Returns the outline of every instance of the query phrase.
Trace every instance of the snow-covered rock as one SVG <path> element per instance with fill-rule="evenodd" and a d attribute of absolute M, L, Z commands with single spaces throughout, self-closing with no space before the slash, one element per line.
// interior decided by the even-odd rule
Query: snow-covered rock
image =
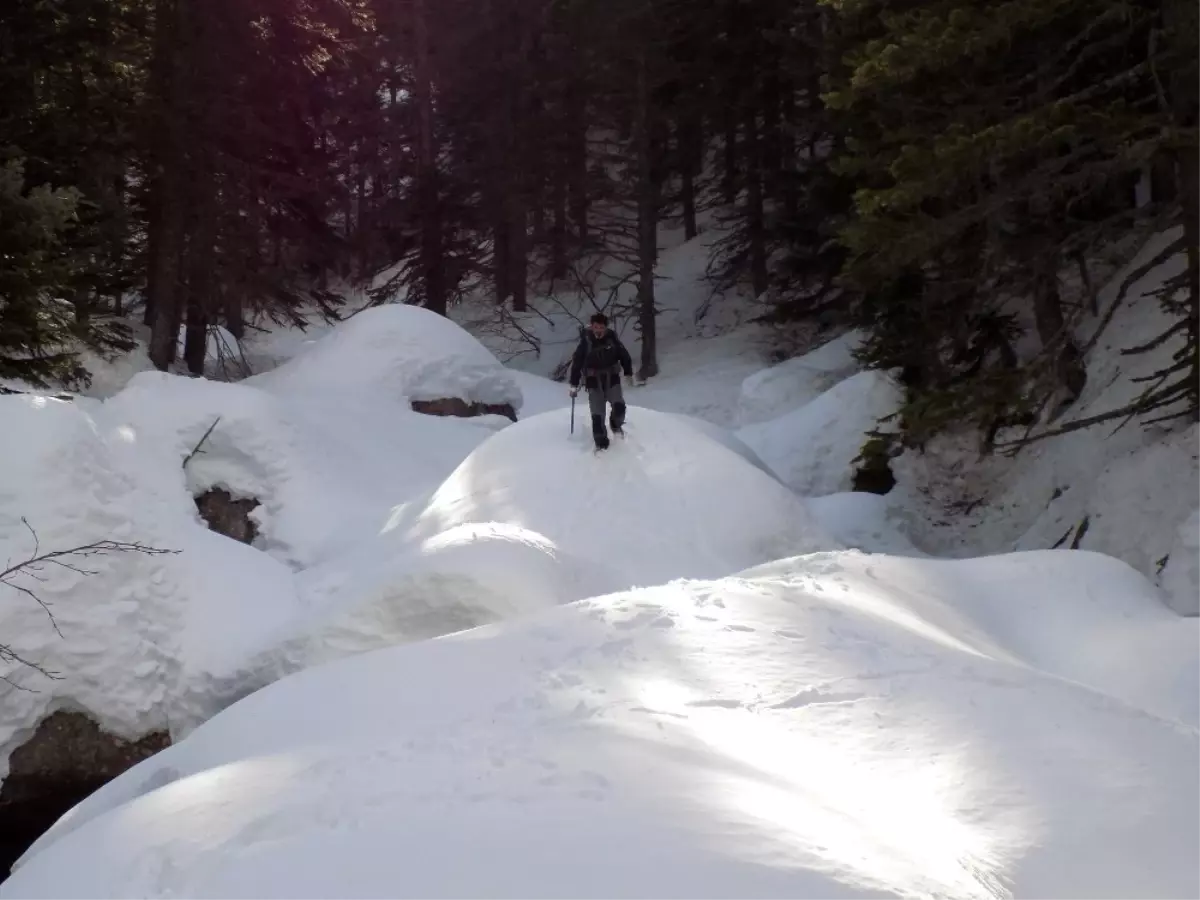
<path fill-rule="evenodd" d="M 1168 596 L 1170 607 L 1179 613 L 1189 616 L 1200 616 L 1200 510 L 1196 510 L 1179 528 L 1177 538 L 1161 575 L 1160 584 Z"/>
<path fill-rule="evenodd" d="M 784 482 L 803 496 L 817 496 L 848 491 L 853 487 L 854 462 L 872 429 L 894 430 L 895 424 L 880 425 L 880 420 L 896 412 L 902 401 L 901 390 L 887 374 L 877 371 L 865 371 L 844 379 L 807 404 L 775 419 L 744 427 L 736 433 Z"/>
<path fill-rule="evenodd" d="M 394 304 L 363 310 L 340 324 L 275 369 L 248 379 L 246 383 L 295 396 L 316 392 L 346 394 L 372 392 L 416 402 L 455 397 L 472 404 L 509 405 L 519 412 L 522 396 L 514 378 L 481 343 L 454 322 L 422 307 Z"/>
<path fill-rule="evenodd" d="M 37 842 L 0 890 L 0 897 L 246 896 L 273 897 L 469 896 L 952 897 L 982 900 L 1008 896 L 1152 897 L 1196 895 L 1200 742 L 1195 730 L 1141 711 L 1086 684 L 1106 653 L 1130 662 L 1135 650 L 1116 641 L 1151 588 L 1128 568 L 1093 555 L 1068 552 L 952 563 L 900 560 L 843 552 L 782 561 L 718 581 L 687 581 L 594 599 L 445 639 L 365 654 L 293 675 L 242 700 L 163 753 L 135 767 L 90 797 Z M 1049 675 L 1037 665 L 1074 650 L 1079 627 L 1105 650 Z M 1007 597 L 997 577 L 1016 578 L 1019 594 Z M 1021 599 L 1017 616 L 1003 605 Z"/>
<path fill-rule="evenodd" d="M 589 427 L 578 427 L 570 438 L 564 416 L 548 413 L 518 422 L 483 442 L 436 491 L 412 523 L 411 535 L 420 541 L 455 527 L 473 523 L 504 522 L 540 535 L 570 556 L 595 562 L 613 573 L 619 586 L 655 583 L 677 577 L 713 577 L 784 555 L 834 547 L 835 543 L 819 529 L 800 501 L 776 480 L 680 416 L 633 407 L 628 415 L 635 425 L 604 454 L 594 454 Z"/>

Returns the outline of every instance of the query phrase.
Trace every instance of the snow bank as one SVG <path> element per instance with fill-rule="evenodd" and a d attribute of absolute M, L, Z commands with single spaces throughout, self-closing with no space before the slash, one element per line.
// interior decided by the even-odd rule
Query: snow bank
<path fill-rule="evenodd" d="M 898 483 L 888 497 L 893 504 L 912 510 L 914 523 L 925 522 L 917 540 L 933 553 L 962 556 L 1059 546 L 1076 546 L 1115 556 L 1153 580 L 1174 554 L 1181 525 L 1194 513 L 1200 488 L 1200 429 L 1195 424 L 1167 431 L 1132 422 L 1118 429 L 1120 419 L 1025 446 L 1014 459 L 999 453 L 981 460 L 978 451 L 979 434 L 945 435 L 927 444 L 923 453 L 911 449 L 891 462 Z M 1173 339 L 1147 354 L 1122 355 L 1121 350 L 1150 342 L 1170 325 L 1157 299 L 1148 295 L 1184 267 L 1182 253 L 1147 274 L 1133 286 L 1087 357 L 1087 383 L 1081 396 L 1053 425 L 1057 427 L 1124 407 L 1140 395 L 1154 372 L 1169 366 L 1178 345 Z M 1175 229 L 1155 237 L 1123 268 L 1114 273 L 1099 293 L 1099 307 L 1107 311 L 1128 274 L 1166 248 L 1181 233 Z M 1081 345 L 1091 342 L 1097 322 L 1091 317 L 1078 328 Z M 1196 610 L 1196 591 L 1174 601 L 1180 609 Z M 1024 427 L 1000 432 L 1000 442 L 1021 439 Z"/>
<path fill-rule="evenodd" d="M 469 403 L 508 404 L 519 410 L 522 396 L 512 375 L 477 340 L 452 321 L 422 307 L 395 304 L 365 309 L 325 334 L 277 368 L 249 379 L 246 383 L 292 394 L 376 392 L 410 401 L 457 397 Z"/>
<path fill-rule="evenodd" d="M 869 431 L 879 428 L 879 420 L 895 412 L 902 402 L 901 390 L 886 374 L 876 371 L 865 371 L 847 378 L 802 407 L 770 421 L 744 427 L 736 433 L 785 483 L 802 495 L 813 496 L 849 491 L 853 485 L 854 460 L 861 450 Z"/>
<path fill-rule="evenodd" d="M 261 683 L 255 658 L 279 637 L 281 622 L 293 612 L 296 599 L 289 571 L 270 557 L 208 532 L 185 491 L 182 455 L 169 445 L 148 453 L 136 431 L 124 425 L 113 426 L 95 413 L 102 406 L 25 396 L 0 399 L 0 555 L 15 562 L 35 555 L 34 530 L 39 551 L 62 551 L 103 541 L 117 541 L 180 553 L 121 552 L 65 558 L 75 569 L 49 564 L 0 586 L 0 633 L 19 655 L 63 676 L 52 682 L 16 665 L 7 663 L 3 674 L 31 691 L 0 684 L 0 771 L 6 771 L 8 755 L 49 711 L 62 707 L 86 709 L 105 729 L 128 737 L 163 727 L 180 732 L 206 718 L 232 698 Z M 53 621 L 21 588 L 28 588 L 49 606 Z"/>
<path fill-rule="evenodd" d="M 491 437 L 464 461 L 434 495 L 412 523 L 409 539 L 424 540 L 457 526 L 495 521 L 515 525 L 541 536 L 570 556 L 598 563 L 614 574 L 619 586 L 656 583 L 678 577 L 723 575 L 779 556 L 835 546 L 812 521 L 802 502 L 767 474 L 681 417 L 631 406 L 626 440 L 616 439 L 607 453 L 595 454 L 589 428 L 577 419 L 575 435 L 570 437 L 568 417 L 552 412 L 521 421 Z"/>
<path fill-rule="evenodd" d="M 751 573 L 796 580 L 826 590 L 850 591 L 863 602 L 897 607 L 926 627 L 940 630 L 976 653 L 1020 663 L 1081 684 L 1148 713 L 1183 723 L 1193 730 L 1200 724 L 1200 699 L 1195 677 L 1200 665 L 1200 628 L 1196 621 L 1183 620 L 1162 607 L 1153 585 L 1129 566 L 1110 557 L 1083 551 L 1052 550 L 1017 553 L 963 560 L 908 559 L 885 555 L 830 554 L 766 564 Z"/>
<path fill-rule="evenodd" d="M 461 419 L 426 416 L 411 411 L 402 399 L 388 400 L 372 394 L 333 396 L 323 393 L 299 396 L 265 387 L 255 379 L 232 385 L 153 372 L 136 375 L 125 390 L 105 404 L 103 417 L 112 427 L 135 437 L 139 454 L 149 453 L 172 461 L 171 466 L 150 466 L 142 481 L 161 496 L 170 496 L 182 514 L 194 516 L 190 498 L 216 486 L 236 495 L 257 498 L 262 504 L 252 515 L 260 534 L 255 546 L 296 570 L 332 557 L 378 531 L 394 506 L 434 488 L 490 431 Z M 215 422 L 215 426 L 184 472 L 180 464 Z"/>
<path fill-rule="evenodd" d="M 844 492 L 806 499 L 806 506 L 822 528 L 846 547 L 873 553 L 886 553 L 904 556 L 926 556 L 911 541 L 907 533 L 907 524 L 884 496 L 866 492 Z"/>
<path fill-rule="evenodd" d="M 738 417 L 740 425 L 748 425 L 776 418 L 809 403 L 841 380 L 855 373 L 861 367 L 852 354 L 862 344 L 863 336 L 859 331 L 850 331 L 809 352 L 757 372 L 743 380 L 738 401 Z"/>
<path fill-rule="evenodd" d="M 393 645 L 440 636 L 520 616 L 601 592 L 621 587 L 608 568 L 567 553 L 547 539 L 519 526 L 491 522 L 458 526 L 412 545 L 401 533 L 391 531 L 330 562 L 303 573 L 299 579 L 308 612 L 295 621 L 292 635 L 280 645 L 278 657 L 281 669 L 292 672 L 328 660 Z"/>
<path fill-rule="evenodd" d="M 1200 616 L 1200 510 L 1196 510 L 1179 529 L 1177 538 L 1161 576 L 1160 584 L 1169 598 L 1169 606 L 1181 615 Z"/>
<path fill-rule="evenodd" d="M 124 390 L 104 401 L 82 397 L 70 403 L 33 395 L 0 397 L 0 552 L 15 562 L 34 554 L 33 527 L 42 550 L 63 550 L 102 540 L 128 541 L 177 553 L 123 553 L 84 560 L 89 576 L 53 565 L 0 587 L 0 633 L 19 655 L 65 676 L 53 683 L 11 663 L 1 673 L 38 691 L 20 691 L 0 682 L 0 762 L 56 707 L 82 708 L 108 730 L 128 737 L 163 728 L 178 736 L 243 694 L 301 663 L 355 650 L 345 632 L 372 620 L 373 644 L 454 631 L 454 609 L 437 610 L 436 603 L 459 595 L 429 589 L 456 579 L 477 589 L 485 581 L 479 571 L 511 535 L 472 539 L 476 579 L 453 533 L 414 548 L 392 546 L 338 593 L 330 587 L 338 562 L 376 539 L 396 508 L 428 496 L 495 428 L 490 421 L 423 416 L 410 410 L 408 394 L 387 392 L 401 381 L 414 397 L 431 385 L 460 385 L 468 397 L 512 399 L 520 394 L 487 394 L 487 386 L 514 384 L 482 348 L 452 324 L 429 326 L 423 310 L 404 309 L 357 317 L 273 375 L 232 385 L 147 371 L 132 376 Z M 260 502 L 250 516 L 259 533 L 252 548 L 211 532 L 198 515 L 194 499 L 212 487 Z M 467 625 L 516 613 L 520 594 L 538 579 L 533 574 L 499 592 L 489 587 L 475 605 L 486 609 Z M 543 565 L 545 587 L 528 601 L 536 606 L 557 593 L 558 560 Z M 414 357 L 388 361 L 388 354 L 414 353 L 413 344 L 397 339 L 397 321 L 420 346 Z M 516 541 L 526 555 L 505 557 L 533 573 L 528 542 Z M 52 620 L 22 586 L 50 604 Z M 374 391 L 369 378 L 397 377 Z M 407 578 L 408 593 L 385 588 Z"/>
<path fill-rule="evenodd" d="M 0 891 L 1 897 L 236 896 L 286 897 L 459 896 L 953 897 L 986 900 L 1007 896 L 1151 897 L 1196 896 L 1200 749 L 1196 732 L 1145 714 L 1088 689 L 984 649 L 973 620 L 949 621 L 945 612 L 993 589 L 994 572 L 970 564 L 899 560 L 916 578 L 950 566 L 958 577 L 934 582 L 925 594 L 894 593 L 862 567 L 879 559 L 846 552 L 790 561 L 716 582 L 683 582 L 585 601 L 519 622 L 352 658 L 291 676 L 237 703 L 174 747 L 140 764 L 93 795 L 33 847 Z M 1094 597 L 1116 572 L 1091 554 L 1059 554 L 1074 564 L 1021 581 L 1029 611 L 1051 608 L 1086 574 Z M 1115 612 L 1098 603 L 1091 610 L 1097 623 Z"/>

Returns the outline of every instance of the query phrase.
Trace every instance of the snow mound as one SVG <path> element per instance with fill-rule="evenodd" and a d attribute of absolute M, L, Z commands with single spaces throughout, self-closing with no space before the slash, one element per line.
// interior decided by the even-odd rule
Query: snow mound
<path fill-rule="evenodd" d="M 518 370 L 510 370 L 510 375 L 514 378 L 521 392 L 522 398 L 521 413 L 527 417 L 559 409 L 568 408 L 571 403 L 567 384 L 538 375 Z M 585 399 L 582 395 L 577 403 Z"/>
<path fill-rule="evenodd" d="M 981 637 L 945 613 L 991 587 L 995 573 L 970 562 L 946 563 L 959 577 L 933 581 L 919 610 L 862 567 L 879 559 L 849 552 L 788 561 L 722 580 L 681 582 L 576 603 L 527 620 L 343 660 L 286 678 L 242 700 L 177 744 L 102 788 L 41 838 L 0 890 L 0 897 L 235 896 L 285 897 L 468 896 L 945 897 L 986 900 L 1010 896 L 1151 897 L 1196 896 L 1200 741 L 1195 731 L 1142 713 L 1090 689 L 982 649 Z M 1093 569 L 1087 582 L 1110 602 L 1125 585 L 1105 590 L 1114 571 L 1089 554 L 1061 554 L 1064 580 Z M 1023 582 L 1029 610 L 1043 610 L 1080 591 L 1044 572 Z M 933 563 L 902 559 L 914 577 L 932 573 Z M 1113 617 L 1102 602 L 1091 609 L 1097 624 Z"/>
<path fill-rule="evenodd" d="M 854 460 L 861 450 L 869 431 L 880 428 L 879 420 L 897 411 L 902 401 L 901 389 L 885 374 L 878 371 L 864 371 L 847 378 L 802 407 L 770 421 L 746 426 L 736 433 L 785 483 L 804 496 L 816 496 L 848 491 L 853 487 Z"/>
<path fill-rule="evenodd" d="M 607 453 L 595 454 L 588 425 L 577 416 L 575 435 L 570 437 L 568 416 L 554 411 L 524 420 L 494 435 L 478 447 L 439 488 L 411 522 L 410 539 L 421 541 L 463 524 L 497 522 L 518 526 L 541 536 L 572 557 L 597 563 L 615 574 L 619 586 L 656 583 L 683 576 L 715 577 L 784 555 L 834 547 L 835 543 L 820 531 L 800 501 L 773 478 L 681 416 L 630 407 L 627 439 L 616 438 Z"/>
<path fill-rule="evenodd" d="M 1169 600 L 1169 606 L 1178 613 L 1190 616 L 1200 616 L 1200 510 L 1196 510 L 1179 528 L 1177 539 L 1162 573 L 1160 583 Z"/>
<path fill-rule="evenodd" d="M 443 635 L 527 614 L 620 587 L 606 569 L 565 553 L 542 536 L 516 526 L 493 522 L 458 526 L 409 547 L 393 531 L 366 543 L 359 550 L 301 574 L 299 581 L 310 613 L 297 620 L 294 636 L 282 644 L 280 656 L 290 671 L 350 654 Z"/>
<path fill-rule="evenodd" d="M 469 403 L 510 404 L 516 411 L 521 405 L 521 393 L 514 378 L 481 343 L 452 321 L 422 307 L 394 304 L 367 309 L 344 321 L 278 367 L 245 382 L 292 394 L 378 392 L 407 401 L 457 398 Z"/>
<path fill-rule="evenodd" d="M 1105 555 L 1084 551 L 1042 550 L 962 560 L 908 559 L 896 556 L 839 554 L 770 563 L 750 571 L 819 585 L 826 576 L 864 602 L 893 605 L 977 652 L 994 658 L 1011 660 L 1083 685 L 1153 715 L 1183 723 L 1193 730 L 1200 724 L 1200 697 L 1196 689 L 1196 672 L 1200 665 L 1200 622 L 1181 619 L 1163 607 L 1153 584 L 1126 564 Z"/>
<path fill-rule="evenodd" d="M 771 420 L 798 408 L 815 399 L 839 381 L 861 368 L 853 354 L 864 338 L 859 331 L 850 331 L 807 353 L 759 371 L 743 380 L 737 406 L 739 423 L 745 425 Z"/>
<path fill-rule="evenodd" d="M 13 577 L 0 590 L 0 633 L 17 654 L 63 676 L 52 682 L 9 662 L 2 674 L 27 690 L 0 683 L 0 765 L 48 711 L 66 706 L 85 710 L 108 731 L 133 737 L 161 727 L 183 732 L 250 687 L 257 687 L 254 658 L 277 639 L 297 600 L 288 570 L 270 557 L 208 531 L 190 504 L 178 455 L 168 446 L 160 456 L 142 452 L 139 433 L 125 426 L 112 428 L 94 414 L 99 404 L 70 403 L 36 396 L 0 397 L 0 555 L 16 562 L 46 551 L 64 551 L 102 541 L 116 541 L 179 553 L 115 552 L 64 559 L 75 569 L 52 564 Z M 54 616 L 52 620 L 22 588 L 33 591 Z"/>
<path fill-rule="evenodd" d="M 429 495 L 491 431 L 471 421 L 413 413 L 403 398 L 317 392 L 299 396 L 246 383 L 228 384 L 154 372 L 136 373 L 121 392 L 105 401 L 81 397 L 70 403 L 32 394 L 0 398 L 0 551 L 16 563 L 41 550 L 61 551 L 101 541 L 135 542 L 170 554 L 124 552 L 70 561 L 91 575 L 53 565 L 11 578 L 0 590 L 0 634 L 19 656 L 65 676 L 52 682 L 9 661 L 0 672 L 31 691 L 0 682 L 0 766 L 47 713 L 61 707 L 82 709 L 115 735 L 136 736 L 161 728 L 180 735 L 233 700 L 286 672 L 292 649 L 303 647 L 301 658 L 326 658 L 339 652 L 336 629 L 307 634 L 303 628 L 337 621 L 312 579 L 296 577 L 375 539 L 397 506 Z M 194 499 L 213 487 L 259 502 L 249 517 L 258 532 L 252 548 L 211 531 L 200 517 Z M 409 620 L 436 600 L 428 585 L 466 571 L 450 536 L 426 549 L 424 585 L 410 592 Z M 342 592 L 339 608 L 379 620 L 398 614 L 396 597 L 376 592 L 353 598 Z M 499 601 L 489 595 L 489 622 L 513 609 L 520 591 L 513 586 Z M 49 604 L 53 620 L 22 587 Z M 383 629 L 375 642 L 398 637 Z M 556 593 L 549 586 L 529 602 Z"/>
<path fill-rule="evenodd" d="M 386 401 L 376 396 L 278 395 L 253 379 L 232 385 L 153 372 L 136 375 L 124 391 L 104 404 L 103 417 L 117 431 L 131 436 L 139 456 L 153 454 L 157 460 L 140 479 L 160 496 L 169 498 L 183 516 L 196 516 L 190 499 L 215 486 L 238 496 L 254 498 L 262 504 L 250 515 L 260 534 L 255 546 L 296 570 L 337 555 L 378 530 L 395 505 L 434 488 L 489 432 L 464 420 L 415 414 L 403 401 Z M 184 470 L 179 464 L 199 444 L 200 448 Z"/>

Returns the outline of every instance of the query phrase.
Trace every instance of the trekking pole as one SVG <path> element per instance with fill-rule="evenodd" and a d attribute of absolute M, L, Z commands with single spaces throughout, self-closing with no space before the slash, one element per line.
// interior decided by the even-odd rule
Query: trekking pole
<path fill-rule="evenodd" d="M 571 396 L 571 408 L 570 429 L 570 433 L 573 437 L 575 420 L 575 405 L 576 397 L 573 393 Z"/>

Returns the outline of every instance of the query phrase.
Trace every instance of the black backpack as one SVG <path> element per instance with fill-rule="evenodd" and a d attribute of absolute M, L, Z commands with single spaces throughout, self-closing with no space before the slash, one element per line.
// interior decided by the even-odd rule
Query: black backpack
<path fill-rule="evenodd" d="M 583 366 L 585 372 L 603 372 L 611 370 L 619 365 L 616 336 L 610 331 L 597 341 L 585 328 L 580 336 L 588 343 Z"/>

